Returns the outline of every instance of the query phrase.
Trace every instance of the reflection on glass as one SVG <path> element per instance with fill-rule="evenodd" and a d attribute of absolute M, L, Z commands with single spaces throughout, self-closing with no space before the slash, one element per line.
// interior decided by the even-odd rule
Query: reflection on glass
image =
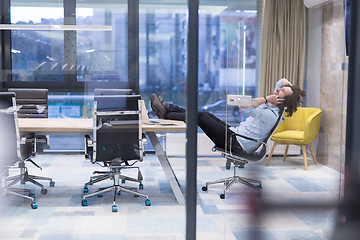
<path fill-rule="evenodd" d="M 185 101 L 186 67 L 187 61 L 186 57 L 187 45 L 186 39 L 187 35 L 187 2 L 185 1 L 181 4 L 172 6 L 160 5 L 144 5 L 140 0 L 139 15 L 139 55 L 140 93 L 145 101 L 148 109 L 150 110 L 150 96 L 152 92 L 157 92 L 171 101 L 184 105 Z"/>
<path fill-rule="evenodd" d="M 237 124 L 246 117 L 240 114 L 238 107 L 229 106 L 226 112 L 226 94 L 241 94 L 243 75 L 244 70 L 245 79 L 245 94 L 256 96 L 256 55 L 257 51 L 256 38 L 256 29 L 257 11 L 247 11 L 235 9 L 229 9 L 225 6 L 211 6 L 200 3 L 199 28 L 199 110 L 211 112 L 224 121 L 227 115 L 229 124 Z M 156 92 L 164 98 L 181 106 L 185 107 L 186 103 L 187 40 L 187 26 L 188 22 L 186 9 L 179 6 L 168 7 L 164 5 L 153 7 L 140 3 L 140 90 L 150 110 L 149 97 L 152 92 Z M 246 49 L 243 48 L 243 35 L 240 28 L 246 26 Z M 245 64 L 246 70 L 242 69 L 244 60 Z M 256 9 L 256 4 L 251 9 Z"/>
<path fill-rule="evenodd" d="M 76 24 L 89 26 L 96 25 L 103 25 L 112 26 L 113 31 L 105 32 L 78 31 L 76 36 L 77 52 L 77 65 L 81 67 L 77 71 L 77 81 L 83 81 L 88 82 L 89 92 L 97 82 L 128 82 L 128 69 L 127 30 L 127 5 L 125 1 L 110 2 L 106 4 L 103 2 L 96 4 L 91 1 L 84 0 L 76 4 Z M 114 87 L 120 87 L 115 84 Z"/>
<path fill-rule="evenodd" d="M 13 30 L 11 33 L 11 48 L 12 68 L 13 72 L 12 77 L 12 81 L 63 81 L 65 77 L 61 73 L 64 66 L 64 36 L 62 31 L 33 31 Z M 51 24 L 58 25 L 62 25 L 64 20 L 64 13 L 62 5 L 62 1 L 55 2 L 50 7 L 45 5 L 39 6 L 26 6 L 22 1 L 13 0 L 11 3 L 11 24 L 47 25 Z"/>

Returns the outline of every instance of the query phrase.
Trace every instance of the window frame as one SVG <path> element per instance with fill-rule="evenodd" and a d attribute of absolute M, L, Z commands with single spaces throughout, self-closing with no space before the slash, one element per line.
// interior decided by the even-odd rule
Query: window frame
<path fill-rule="evenodd" d="M 0 30 L 0 46 L 2 78 L 0 86 L 0 91 L 5 91 L 9 88 L 46 88 L 51 92 L 83 92 L 88 82 L 77 81 L 77 75 L 76 70 L 74 71 L 64 72 L 64 81 L 31 81 L 27 82 L 23 81 L 13 81 L 11 50 L 11 30 Z M 139 92 L 139 44 L 138 20 L 139 14 L 139 0 L 128 0 L 128 44 L 128 58 L 128 86 L 133 90 L 134 94 Z M 71 62 L 77 61 L 77 56 L 76 52 L 77 48 L 76 35 L 76 31 L 64 31 L 64 52 L 66 52 L 64 61 Z M 63 0 L 64 18 L 64 25 L 69 25 L 76 24 L 76 0 Z M 10 14 L 11 0 L 2 0 L 0 6 L 1 20 L 1 24 L 10 24 Z M 97 82 L 98 87 L 105 87 L 109 84 L 107 82 Z"/>

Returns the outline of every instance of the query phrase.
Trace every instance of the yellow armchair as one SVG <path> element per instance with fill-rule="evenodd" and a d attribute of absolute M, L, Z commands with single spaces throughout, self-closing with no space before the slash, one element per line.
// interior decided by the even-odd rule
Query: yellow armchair
<path fill-rule="evenodd" d="M 306 145 L 308 145 L 310 149 L 314 163 L 317 164 L 316 158 L 313 149 L 312 142 L 315 141 L 318 135 L 319 131 L 321 114 L 321 110 L 317 108 L 300 107 L 291 117 L 285 117 L 285 122 L 281 123 L 271 138 L 274 144 L 270 152 L 267 160 L 265 165 L 268 166 L 269 163 L 275 148 L 279 144 L 285 144 L 286 146 L 283 161 L 286 161 L 287 152 L 290 144 L 296 145 L 300 145 L 302 149 L 304 161 L 304 167 L 307 171 L 307 166 Z"/>

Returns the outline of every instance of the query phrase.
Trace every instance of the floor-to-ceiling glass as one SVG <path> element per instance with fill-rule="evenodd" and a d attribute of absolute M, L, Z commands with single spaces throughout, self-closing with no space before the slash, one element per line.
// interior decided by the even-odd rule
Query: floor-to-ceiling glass
<path fill-rule="evenodd" d="M 21 81 L 25 82 L 34 81 L 64 81 L 64 74 L 59 74 L 64 64 L 64 36 L 62 31 L 47 31 L 25 30 L 12 30 L 12 38 L 11 47 L 12 81 Z M 18 25 L 47 25 L 51 24 L 58 25 L 64 25 L 64 20 L 63 1 L 54 1 L 50 4 L 45 3 L 36 5 L 23 3 L 25 2 L 15 0 L 11 2 L 11 24 Z"/>
<path fill-rule="evenodd" d="M 251 161 L 239 170 L 240 176 L 262 181 L 261 198 L 254 197 L 255 190 L 242 184 L 234 184 L 227 192 L 223 203 L 216 208 L 225 208 L 223 219 L 229 224 L 224 228 L 225 236 L 231 232 L 239 239 L 331 239 L 333 227 L 337 221 L 336 208 L 342 196 L 344 165 L 344 122 L 346 115 L 346 70 L 342 67 L 347 61 L 345 53 L 344 6 L 340 1 L 324 5 L 320 8 L 305 8 L 299 5 L 297 13 L 306 11 L 306 33 L 306 50 L 304 74 L 304 83 L 297 83 L 306 93 L 301 106 L 313 110 L 321 110 L 321 118 L 317 132 L 316 139 L 311 146 L 292 145 L 280 144 L 276 146 L 268 166 L 264 165 L 275 142 L 270 140 L 267 145 L 268 153 L 262 161 L 255 162 Z M 271 56 L 272 60 L 266 60 L 266 56 L 262 56 L 258 71 L 265 66 L 272 66 L 271 73 L 283 69 L 277 80 L 284 77 L 294 83 L 299 79 L 292 79 L 291 62 L 281 62 L 288 56 L 293 56 L 290 61 L 296 61 L 297 57 L 293 53 L 300 38 L 293 42 L 284 39 L 295 34 L 299 26 L 304 24 L 290 18 L 296 14 L 286 15 L 282 10 L 295 11 L 289 6 L 279 6 L 277 1 L 264 1 L 264 11 L 257 9 L 262 21 L 257 23 L 262 25 L 262 39 L 261 54 L 269 54 L 267 50 L 276 46 Z M 246 65 L 236 65 L 232 64 L 233 59 L 230 54 L 227 59 L 228 63 L 226 84 L 227 94 L 248 95 L 241 89 L 249 84 L 247 75 L 241 75 L 242 71 L 248 72 Z M 247 41 L 244 41 L 248 27 L 238 23 L 238 31 L 233 27 L 234 23 L 229 23 L 227 28 L 229 39 L 232 34 L 239 35 L 240 49 L 246 49 Z M 257 92 L 261 92 L 262 80 L 258 78 L 265 75 L 259 71 L 258 77 L 255 82 Z M 266 21 L 277 21 L 273 28 L 274 32 L 265 31 Z M 223 187 L 220 183 L 218 189 L 209 185 L 207 192 L 214 191 L 219 194 L 223 193 Z M 232 170 L 223 172 L 222 177 L 234 176 Z M 273 90 L 258 95 L 263 101 Z M 234 49 L 234 41 L 228 41 L 227 50 Z M 259 130 L 266 126 L 266 120 L 263 125 L 250 126 Z M 235 210 L 232 205 L 235 201 L 242 210 Z M 280 133 L 288 120 L 284 122 L 276 133 Z M 302 5 L 303 1 L 292 1 L 293 5 L 298 3 Z M 231 110 L 231 106 L 227 106 L 227 117 Z M 238 82 L 230 81 L 235 75 Z M 271 39 L 279 33 L 281 38 Z M 283 16 L 287 16 L 285 22 L 280 20 Z M 239 59 L 246 59 L 240 52 Z M 236 14 L 229 10 L 228 15 Z M 236 3 L 228 1 L 229 6 Z M 301 131 L 293 126 L 292 130 Z M 293 137 L 296 133 L 294 132 L 288 136 Z M 227 122 L 232 125 L 229 116 Z M 284 55 L 276 55 L 281 51 Z M 292 118 L 297 118 L 296 113 Z M 336 94 L 338 98 L 332 98 Z M 304 166 L 304 160 L 308 166 Z M 248 123 L 243 125 L 249 127 Z"/>
<path fill-rule="evenodd" d="M 307 36 L 305 80 L 303 87 L 307 94 L 303 102 L 304 107 L 320 108 L 322 112 L 319 136 L 313 144 L 318 163 L 314 165 L 309 147 L 307 148 L 308 170 L 304 170 L 303 153 L 300 147 L 289 148 L 287 161 L 283 162 L 284 148 L 278 146 L 269 166 L 265 167 L 265 160 L 246 165 L 240 172 L 243 176 L 262 180 L 262 199 L 269 211 L 255 216 L 257 199 L 252 198 L 253 190 L 244 185 L 236 184 L 230 188 L 224 200 L 218 196 L 223 192 L 223 184 L 211 186 L 205 192 L 200 189 L 207 181 L 233 175 L 232 169 L 227 171 L 226 160 L 212 150 L 213 144 L 199 128 L 198 149 L 198 239 L 249 239 L 253 236 L 274 239 L 296 238 L 301 235 L 308 239 L 329 238 L 334 220 L 333 206 L 341 196 L 342 178 L 344 159 L 344 124 L 346 100 L 346 70 L 341 70 L 342 63 L 347 61 L 345 54 L 343 19 L 343 5 L 331 3 L 315 9 L 307 9 Z M 11 86 L 32 86 L 49 88 L 49 117 L 91 117 L 93 88 L 128 88 L 128 60 L 128 7 L 126 1 L 106 1 L 98 2 L 89 0 L 77 1 L 62 0 L 44 1 L 31 1 L 11 0 L 11 25 L 60 25 L 72 23 L 79 26 L 111 26 L 112 30 L 80 30 L 76 31 L 40 30 L 11 30 L 11 80 Z M 229 0 L 224 2 L 200 1 L 199 14 L 199 111 L 210 112 L 229 125 L 235 127 L 248 118 L 242 107 L 227 104 L 227 95 L 247 95 L 255 98 L 260 96 L 260 79 L 261 35 L 264 18 L 262 1 L 241 1 Z M 186 107 L 187 47 L 188 13 L 187 1 L 166 2 L 139 1 L 139 90 L 151 118 L 156 118 L 150 106 L 150 94 L 155 91 L 166 100 L 182 107 Z M 185 213 L 184 206 L 173 206 L 174 199 L 171 190 L 163 178 L 158 183 L 157 176 L 151 170 L 146 178 L 155 186 L 153 205 L 147 218 L 136 219 L 137 207 L 126 208 L 128 222 L 149 224 L 153 234 L 174 233 L 174 237 L 183 238 Z M 184 191 L 184 170 L 185 136 L 182 132 L 158 135 L 173 165 Z M 83 137 L 60 137 L 50 139 L 50 150 L 83 150 Z M 68 4 L 73 11 L 64 12 L 64 4 Z M 155 161 L 147 166 L 157 168 L 159 164 Z M 151 222 L 151 217 L 156 215 L 158 222 Z M 93 214 L 79 210 L 76 214 Z M 134 227 L 127 225 L 127 230 L 132 231 Z M 144 234 L 139 226 L 139 235 Z"/>

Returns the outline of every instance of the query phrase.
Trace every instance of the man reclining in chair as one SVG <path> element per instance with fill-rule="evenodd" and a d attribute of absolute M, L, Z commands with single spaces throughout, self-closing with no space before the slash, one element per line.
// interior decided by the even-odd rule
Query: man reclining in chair
<path fill-rule="evenodd" d="M 213 142 L 217 146 L 224 149 L 232 143 L 231 152 L 240 154 L 244 152 L 251 154 L 255 152 L 272 129 L 276 123 L 282 110 L 286 107 L 286 111 L 289 117 L 295 112 L 302 102 L 302 98 L 306 94 L 299 87 L 291 84 L 287 79 L 283 78 L 278 81 L 272 94 L 264 97 L 253 100 L 251 107 L 243 107 L 244 112 L 250 116 L 237 127 L 231 127 L 210 113 L 206 112 L 198 112 L 198 125 Z M 167 102 L 155 93 L 151 94 L 151 105 L 152 109 L 157 116 L 162 119 L 167 119 L 185 121 L 186 117 L 185 109 Z M 235 133 L 246 137 L 232 135 Z M 250 140 L 245 137 L 258 140 L 256 141 Z M 233 137 L 232 141 L 229 140 Z"/>

